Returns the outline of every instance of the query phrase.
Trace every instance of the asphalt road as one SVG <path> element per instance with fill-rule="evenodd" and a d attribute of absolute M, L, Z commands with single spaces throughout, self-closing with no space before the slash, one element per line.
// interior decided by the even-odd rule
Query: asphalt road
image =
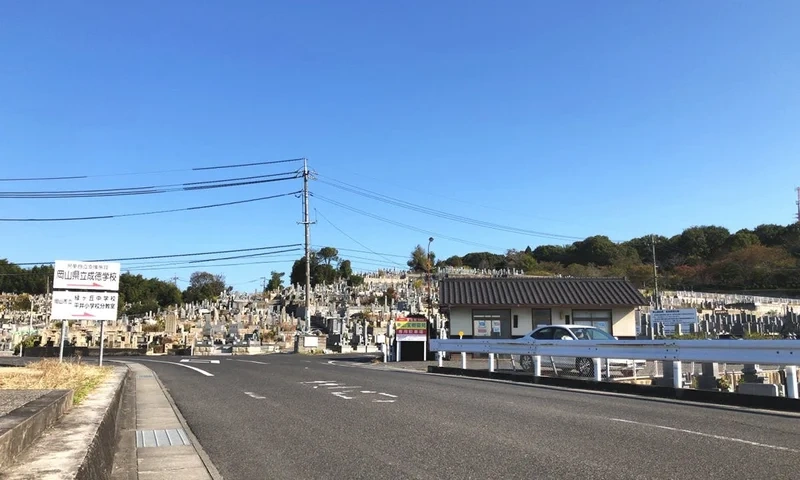
<path fill-rule="evenodd" d="M 184 363 L 214 376 L 172 364 L 143 362 L 159 375 L 209 456 L 226 479 L 392 479 L 581 478 L 626 479 L 725 478 L 800 478 L 800 416 L 635 397 L 388 370 L 325 358 L 294 355 L 218 358 L 220 364 Z M 179 356 L 162 360 L 179 363 Z"/>

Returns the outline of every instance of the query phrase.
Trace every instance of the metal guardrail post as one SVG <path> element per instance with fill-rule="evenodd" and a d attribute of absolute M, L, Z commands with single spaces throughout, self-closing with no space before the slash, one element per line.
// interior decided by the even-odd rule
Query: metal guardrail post
<path fill-rule="evenodd" d="M 672 362 L 673 372 L 673 387 L 677 389 L 683 388 L 682 364 L 683 362 L 677 361 Z"/>
<path fill-rule="evenodd" d="M 461 367 L 462 369 L 466 369 L 467 367 L 467 363 L 466 352 L 461 352 Z"/>
<path fill-rule="evenodd" d="M 537 355 L 533 357 L 534 365 L 534 376 L 538 377 L 541 376 L 541 355 Z"/>
<path fill-rule="evenodd" d="M 793 365 L 789 366 L 786 366 L 785 371 L 786 375 L 787 389 L 787 397 L 794 399 L 798 399 L 798 388 L 797 371 L 797 367 Z"/>
<path fill-rule="evenodd" d="M 495 358 L 493 353 L 489 353 L 489 370 L 490 372 L 494 372 L 495 370 Z"/>
<path fill-rule="evenodd" d="M 438 365 L 439 367 L 443 367 L 443 361 L 445 353 L 446 352 L 440 351 L 438 353 Z"/>
<path fill-rule="evenodd" d="M 594 380 L 600 382 L 598 381 L 602 381 L 602 359 L 600 358 L 593 358 L 593 362 Z"/>

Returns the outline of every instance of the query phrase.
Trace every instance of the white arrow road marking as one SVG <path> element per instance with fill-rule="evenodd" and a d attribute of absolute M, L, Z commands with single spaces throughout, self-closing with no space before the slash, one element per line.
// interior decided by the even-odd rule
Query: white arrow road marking
<path fill-rule="evenodd" d="M 392 398 L 399 398 L 395 395 L 394 395 L 386 393 L 379 393 L 379 395 L 380 395 Z"/>
<path fill-rule="evenodd" d="M 259 396 L 252 392 L 243 392 L 247 395 L 255 399 L 264 399 L 267 398 L 263 396 Z"/>
<path fill-rule="evenodd" d="M 353 397 L 345 396 L 345 393 L 350 393 L 348 392 L 331 392 L 332 394 L 340 398 L 348 400 L 351 399 L 355 398 Z"/>

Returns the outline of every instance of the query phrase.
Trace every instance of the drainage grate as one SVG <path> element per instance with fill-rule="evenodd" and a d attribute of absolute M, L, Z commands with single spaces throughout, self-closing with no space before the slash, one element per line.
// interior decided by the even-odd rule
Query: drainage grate
<path fill-rule="evenodd" d="M 136 440 L 137 448 L 167 447 L 176 446 L 190 446 L 191 442 L 183 429 L 162 429 L 158 430 L 136 430 Z"/>

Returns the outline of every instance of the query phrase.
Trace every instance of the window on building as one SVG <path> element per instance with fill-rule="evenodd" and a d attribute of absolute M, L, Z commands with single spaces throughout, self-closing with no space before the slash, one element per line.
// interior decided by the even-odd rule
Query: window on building
<path fill-rule="evenodd" d="M 533 327 L 534 329 L 544 325 L 549 325 L 552 323 L 551 316 L 551 309 L 533 309 L 532 311 Z"/>
<path fill-rule="evenodd" d="M 513 328 L 519 328 L 519 316 L 515 314 L 514 316 L 513 314 Z"/>
<path fill-rule="evenodd" d="M 577 325 L 592 326 L 611 334 L 612 314 L 611 310 L 572 310 L 572 316 L 573 324 Z"/>

